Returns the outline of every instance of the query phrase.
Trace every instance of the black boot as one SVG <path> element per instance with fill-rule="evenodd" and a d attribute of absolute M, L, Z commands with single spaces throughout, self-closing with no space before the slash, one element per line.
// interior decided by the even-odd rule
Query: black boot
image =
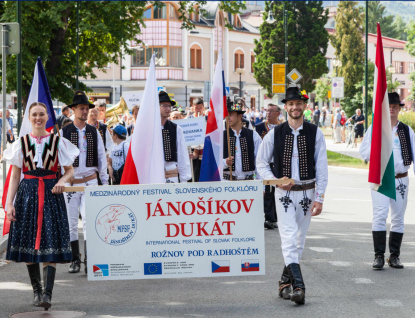
<path fill-rule="evenodd" d="M 40 266 L 38 263 L 36 264 L 27 265 L 27 267 L 33 290 L 34 294 L 33 305 L 37 307 L 39 307 L 40 304 L 42 299 L 42 290 L 41 279 L 40 270 Z"/>
<path fill-rule="evenodd" d="M 85 268 L 84 269 L 86 275 L 87 273 L 87 243 L 85 239 L 84 244 L 84 251 L 85 255 L 84 260 L 84 264 Z"/>
<path fill-rule="evenodd" d="M 40 303 L 40 307 L 46 308 L 44 309 L 47 310 L 51 307 L 51 305 L 52 291 L 53 289 L 56 271 L 56 268 L 52 266 L 45 266 L 43 269 L 44 289 L 42 302 Z"/>
<path fill-rule="evenodd" d="M 300 265 L 295 263 L 293 263 L 287 266 L 287 267 L 292 283 L 293 292 L 291 296 L 291 301 L 295 302 L 297 304 L 304 304 L 305 302 L 305 287 L 300 267 Z"/>
<path fill-rule="evenodd" d="M 404 267 L 400 261 L 399 257 L 400 255 L 400 249 L 402 241 L 403 235 L 403 233 L 393 232 L 391 230 L 389 237 L 389 244 L 390 256 L 388 260 L 388 263 L 390 267 L 395 268 L 402 268 Z"/>
<path fill-rule="evenodd" d="M 283 298 L 284 299 L 290 299 L 291 295 L 291 280 L 286 266 L 284 266 L 283 272 L 281 278 L 281 279 L 279 282 L 279 297 Z"/>
<path fill-rule="evenodd" d="M 385 263 L 384 256 L 386 248 L 386 231 L 372 231 L 374 247 L 375 255 L 375 259 L 373 265 L 373 269 L 382 269 Z"/>
<path fill-rule="evenodd" d="M 72 257 L 72 262 L 69 268 L 69 273 L 76 273 L 80 272 L 80 265 L 81 263 L 79 249 L 79 241 L 77 240 L 75 241 L 71 241 Z"/>

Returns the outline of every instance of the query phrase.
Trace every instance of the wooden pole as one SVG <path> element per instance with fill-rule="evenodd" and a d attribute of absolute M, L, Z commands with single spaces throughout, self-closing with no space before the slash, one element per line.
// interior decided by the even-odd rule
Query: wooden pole
<path fill-rule="evenodd" d="M 55 125 L 55 128 L 57 131 L 58 136 L 61 137 L 60 135 L 60 131 L 57 122 Z"/>
<path fill-rule="evenodd" d="M 226 119 L 227 135 L 227 140 L 228 152 L 228 156 L 231 157 L 232 153 L 231 155 L 230 141 L 230 137 L 229 116 L 227 116 Z M 230 170 L 230 179 L 232 182 L 232 165 L 231 163 Z"/>

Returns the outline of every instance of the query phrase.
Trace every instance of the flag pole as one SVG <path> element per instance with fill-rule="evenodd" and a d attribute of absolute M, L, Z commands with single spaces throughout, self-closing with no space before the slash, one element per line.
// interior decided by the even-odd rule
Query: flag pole
<path fill-rule="evenodd" d="M 227 134 L 227 138 L 228 154 L 230 158 L 232 154 L 231 151 L 230 142 L 230 138 L 229 121 L 229 116 L 227 116 L 226 119 Z M 232 176 L 232 164 L 230 167 L 230 179 L 232 182 L 233 177 Z"/>
<path fill-rule="evenodd" d="M 55 123 L 55 127 L 57 131 L 58 136 L 61 137 L 60 135 L 60 131 L 57 123 Z"/>

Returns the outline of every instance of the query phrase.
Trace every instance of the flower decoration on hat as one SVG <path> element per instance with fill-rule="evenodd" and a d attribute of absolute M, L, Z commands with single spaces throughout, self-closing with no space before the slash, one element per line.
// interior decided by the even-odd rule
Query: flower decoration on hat
<path fill-rule="evenodd" d="M 301 96 L 305 99 L 309 99 L 308 94 L 307 96 L 306 90 L 304 90 L 300 92 Z"/>

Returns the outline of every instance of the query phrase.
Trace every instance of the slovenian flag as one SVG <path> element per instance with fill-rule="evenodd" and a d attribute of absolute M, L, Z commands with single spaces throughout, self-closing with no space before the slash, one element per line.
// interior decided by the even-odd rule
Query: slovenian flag
<path fill-rule="evenodd" d="M 223 161 L 223 119 L 228 116 L 226 97 L 226 93 L 224 77 L 222 56 L 222 52 L 220 49 L 216 66 L 212 89 L 212 93 L 210 101 L 210 111 L 208 116 L 202 161 L 199 180 L 201 182 L 218 181 L 222 181 Z"/>
<path fill-rule="evenodd" d="M 56 119 L 54 111 L 48 83 L 42 62 L 40 57 L 38 57 L 35 69 L 30 92 L 26 106 L 26 109 L 20 131 L 19 138 L 32 132 L 32 126 L 29 120 L 29 108 L 32 103 L 37 102 L 42 102 L 47 106 L 48 120 L 46 124 L 46 130 L 51 131 L 54 127 L 56 123 Z M 4 210 L 7 206 L 7 195 L 11 172 L 11 166 L 10 166 L 3 191 L 2 203 Z M 9 233 L 10 223 L 7 219 L 7 212 L 5 211 L 6 215 L 4 221 L 3 232 L 3 236 Z"/>
<path fill-rule="evenodd" d="M 377 39 L 375 65 L 373 99 L 373 117 L 370 161 L 369 170 L 369 180 L 372 190 L 377 191 L 392 199 L 396 200 L 395 179 L 392 134 L 388 96 L 386 74 L 380 25 L 377 23 Z"/>
<path fill-rule="evenodd" d="M 121 185 L 130 184 L 144 184 L 165 183 L 164 162 L 164 155 L 162 133 L 161 119 L 159 101 L 156 79 L 155 58 L 153 54 L 151 61 L 144 92 L 139 112 L 136 121 L 129 148 L 121 181 Z"/>

